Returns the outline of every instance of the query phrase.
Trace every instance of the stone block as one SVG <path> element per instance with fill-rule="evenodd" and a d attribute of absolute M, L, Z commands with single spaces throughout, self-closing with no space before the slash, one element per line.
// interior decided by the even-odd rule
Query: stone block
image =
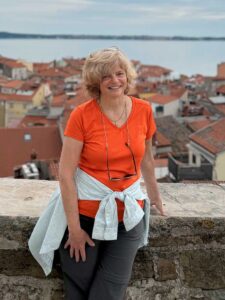
<path fill-rule="evenodd" d="M 193 288 L 200 288 L 209 290 L 210 289 L 225 289 L 225 249 L 206 249 L 208 250 L 200 249 L 202 250 L 197 250 L 183 251 L 180 255 L 180 264 L 183 270 L 185 284 Z"/>
<path fill-rule="evenodd" d="M 170 259 L 160 258 L 156 261 L 157 271 L 156 280 L 161 281 L 171 280 L 175 280 L 177 278 L 176 267 L 174 261 Z"/>

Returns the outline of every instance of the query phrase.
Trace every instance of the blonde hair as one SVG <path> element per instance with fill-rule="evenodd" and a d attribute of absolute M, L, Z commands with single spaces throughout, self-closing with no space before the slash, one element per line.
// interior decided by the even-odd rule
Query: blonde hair
<path fill-rule="evenodd" d="M 100 83 L 103 77 L 111 73 L 111 68 L 117 63 L 125 71 L 127 79 L 127 87 L 124 94 L 127 94 L 131 85 L 133 80 L 135 79 L 137 75 L 135 70 L 132 64 L 122 51 L 115 47 L 111 47 L 106 49 L 100 50 L 90 54 L 86 59 L 85 63 L 83 67 L 83 72 L 82 74 L 84 85 L 88 93 L 91 97 L 98 98 L 100 97 Z"/>

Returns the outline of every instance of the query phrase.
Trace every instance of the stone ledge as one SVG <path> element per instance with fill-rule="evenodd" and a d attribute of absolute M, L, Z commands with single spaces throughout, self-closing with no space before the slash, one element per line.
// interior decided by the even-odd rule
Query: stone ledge
<path fill-rule="evenodd" d="M 195 299 L 216 300 L 225 299 L 225 225 L 224 208 L 225 192 L 222 187 L 210 184 L 191 185 L 187 184 L 159 184 L 168 217 L 163 217 L 152 214 L 149 241 L 149 246 L 143 248 L 139 251 L 135 261 L 131 280 L 126 295 L 126 300 L 145 300 L 149 299 L 158 300 L 176 299 L 185 300 Z M 7 300 L 11 299 L 50 300 L 63 299 L 62 283 L 60 269 L 56 258 L 54 270 L 51 275 L 46 279 L 41 269 L 29 253 L 27 246 L 27 240 L 40 213 L 47 204 L 50 195 L 56 186 L 58 182 L 3 179 L 0 179 L 0 187 L 1 191 L 0 206 L 0 299 Z"/>
<path fill-rule="evenodd" d="M 159 185 L 165 208 L 166 211 L 169 217 L 220 217 L 224 217 L 225 184 L 218 185 L 212 184 L 198 184 L 168 183 L 160 183 Z M 38 217 L 46 205 L 52 192 L 53 192 L 59 183 L 56 181 L 33 180 L 1 178 L 0 183 L 1 196 L 0 199 L 0 215 L 15 216 L 21 216 Z"/>

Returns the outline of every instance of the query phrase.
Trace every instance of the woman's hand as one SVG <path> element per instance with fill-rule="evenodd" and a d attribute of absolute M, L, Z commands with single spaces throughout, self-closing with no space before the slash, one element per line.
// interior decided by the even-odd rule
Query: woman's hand
<path fill-rule="evenodd" d="M 69 231 L 69 236 L 67 241 L 64 246 L 65 249 L 69 247 L 67 246 L 70 246 L 70 250 L 69 248 L 71 258 L 75 257 L 77 263 L 78 262 L 80 261 L 80 255 L 83 262 L 86 261 L 86 257 L 85 244 L 88 243 L 88 245 L 93 246 L 91 247 L 95 246 L 94 242 L 92 240 L 87 233 L 87 232 L 80 228 L 78 231 L 70 232 Z"/>
<path fill-rule="evenodd" d="M 151 206 L 159 211 L 162 216 L 166 216 L 165 212 L 164 211 L 162 201 L 160 197 L 155 200 L 151 199 Z"/>

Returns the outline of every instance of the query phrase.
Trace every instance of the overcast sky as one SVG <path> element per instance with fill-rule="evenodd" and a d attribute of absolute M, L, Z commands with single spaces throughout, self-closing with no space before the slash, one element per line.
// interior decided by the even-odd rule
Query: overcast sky
<path fill-rule="evenodd" d="M 0 5 L 0 31 L 5 31 L 23 33 L 37 33 L 84 34 L 117 34 L 140 35 L 144 34 L 149 35 L 173 35 L 196 36 L 225 36 L 225 0 L 139 0 L 37 0 L 1 0 Z"/>

